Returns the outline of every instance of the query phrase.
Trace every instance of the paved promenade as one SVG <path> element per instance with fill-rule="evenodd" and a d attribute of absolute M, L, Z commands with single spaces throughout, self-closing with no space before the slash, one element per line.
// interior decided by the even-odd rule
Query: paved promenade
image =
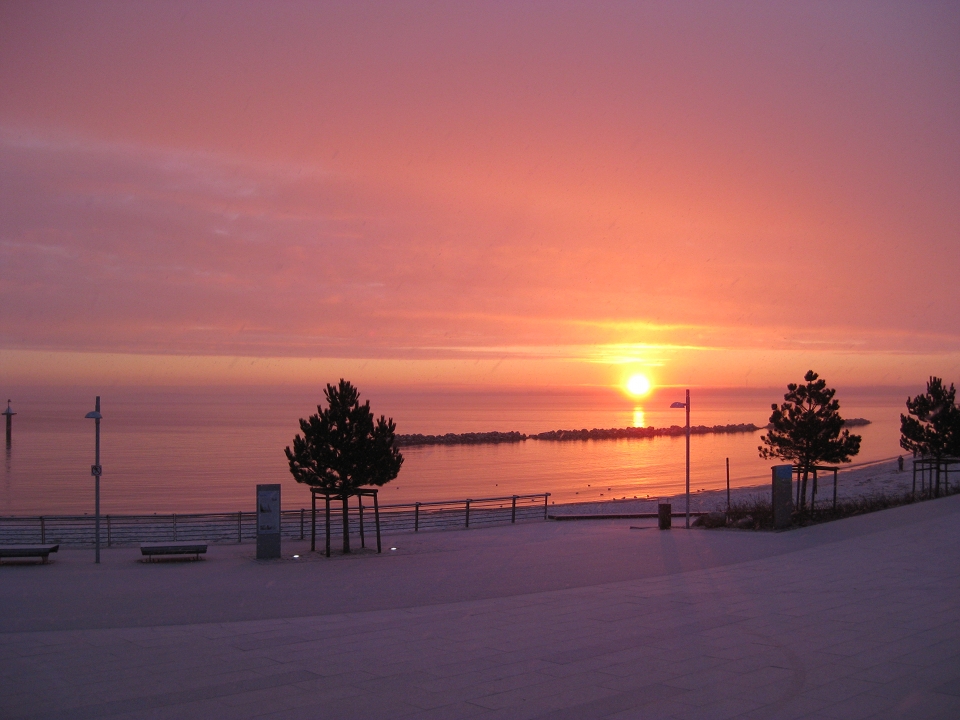
<path fill-rule="evenodd" d="M 0 566 L 0 718 L 691 718 L 960 718 L 960 496 L 799 530 L 776 534 L 732 531 L 629 529 L 638 522 L 547 523 L 389 537 L 383 555 L 291 559 L 305 546 L 289 542 L 282 561 L 256 562 L 250 545 L 214 546 L 202 562 L 142 564 L 133 549 L 105 550 L 102 566 L 92 565 L 92 550 L 63 550 L 50 565 Z"/>

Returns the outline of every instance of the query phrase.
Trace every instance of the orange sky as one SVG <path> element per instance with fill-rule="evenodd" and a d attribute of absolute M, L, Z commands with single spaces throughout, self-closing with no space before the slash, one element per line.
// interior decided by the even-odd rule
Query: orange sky
<path fill-rule="evenodd" d="M 813 366 L 834 383 L 914 385 L 933 373 L 960 380 L 960 304 L 954 278 L 960 253 L 960 12 L 951 5 L 895 4 L 537 4 L 183 3 L 5 3 L 0 6 L 0 382 L 313 382 L 345 377 L 384 384 L 608 384 L 643 369 L 660 384 L 781 386 Z"/>

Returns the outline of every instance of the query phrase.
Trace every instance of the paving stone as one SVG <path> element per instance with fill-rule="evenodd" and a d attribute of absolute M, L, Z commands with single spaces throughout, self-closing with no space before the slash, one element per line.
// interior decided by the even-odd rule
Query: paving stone
<path fill-rule="evenodd" d="M 662 563 L 659 554 L 700 547 L 703 566 L 688 552 L 685 563 L 639 578 L 433 603 L 429 592 L 411 585 L 396 606 L 346 613 L 129 627 L 86 627 L 80 613 L 73 628 L 0 632 L 0 716 L 7 718 L 293 718 L 552 718 L 654 718 L 767 720 L 960 717 L 960 498 L 950 498 L 781 534 L 699 531 L 667 537 L 631 533 L 612 522 L 595 531 L 546 525 L 524 529 L 530 539 L 542 532 L 543 567 L 501 562 L 512 547 L 511 527 L 473 536 L 489 552 L 471 554 L 472 561 L 497 563 L 509 573 L 545 573 L 567 559 L 548 555 L 561 532 L 588 539 L 581 561 L 610 550 L 612 543 L 630 543 L 638 562 Z M 442 533 L 416 541 L 437 549 L 407 559 L 422 576 L 447 577 L 458 555 L 444 551 Z M 241 588 L 250 573 L 277 572 L 237 557 L 225 571 Z M 730 543 L 749 557 L 712 566 L 709 559 Z M 101 579 L 123 581 L 134 568 L 107 562 Z M 373 555 L 340 572 L 382 572 Z M 319 560 L 298 573 L 331 568 Z M 68 552 L 45 570 L 69 565 Z M 30 603 L 29 587 L 17 595 Z"/>

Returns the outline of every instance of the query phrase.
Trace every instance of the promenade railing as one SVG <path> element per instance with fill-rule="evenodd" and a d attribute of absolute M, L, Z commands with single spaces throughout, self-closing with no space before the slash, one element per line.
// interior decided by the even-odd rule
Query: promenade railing
<path fill-rule="evenodd" d="M 549 493 L 431 502 L 380 505 L 381 531 L 385 534 L 474 527 L 546 519 Z M 242 543 L 256 540 L 256 511 L 219 513 L 127 515 L 113 514 L 101 515 L 101 541 L 110 546 L 134 545 L 142 542 L 203 541 L 214 543 Z M 93 545 L 95 540 L 95 519 L 92 514 L 78 515 L 0 516 L 0 544 L 35 543 L 60 543 L 66 545 Z M 288 539 L 309 539 L 311 516 L 309 507 L 281 511 L 281 536 Z M 355 501 L 350 507 L 348 515 L 351 535 L 359 535 L 361 518 L 372 529 L 373 507 L 365 504 L 362 510 Z M 342 536 L 342 513 L 338 502 L 330 520 L 331 536 Z M 323 513 L 317 513 L 318 536 L 325 532 Z"/>

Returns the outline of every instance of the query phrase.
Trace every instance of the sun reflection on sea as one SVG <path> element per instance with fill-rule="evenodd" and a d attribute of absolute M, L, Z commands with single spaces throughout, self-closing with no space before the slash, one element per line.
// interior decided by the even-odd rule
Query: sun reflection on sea
<path fill-rule="evenodd" d="M 645 415 L 642 407 L 635 407 L 633 413 L 633 427 L 645 427 Z"/>

